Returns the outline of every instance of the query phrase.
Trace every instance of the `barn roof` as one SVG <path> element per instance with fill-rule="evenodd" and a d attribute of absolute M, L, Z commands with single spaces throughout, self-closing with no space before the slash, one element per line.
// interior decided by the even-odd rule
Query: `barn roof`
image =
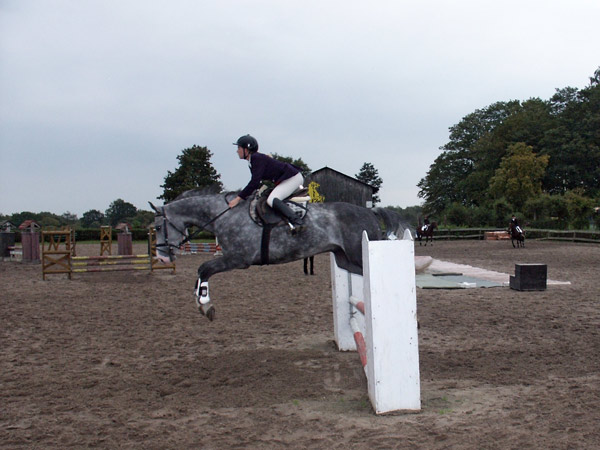
<path fill-rule="evenodd" d="M 353 177 L 347 175 L 334 169 L 333 169 L 326 166 L 322 168 L 312 172 L 308 177 L 310 177 L 314 174 L 318 174 L 317 173 L 330 171 L 340 175 L 353 181 L 369 187 L 370 188 L 375 192 L 376 188 L 369 184 L 361 181 Z"/>

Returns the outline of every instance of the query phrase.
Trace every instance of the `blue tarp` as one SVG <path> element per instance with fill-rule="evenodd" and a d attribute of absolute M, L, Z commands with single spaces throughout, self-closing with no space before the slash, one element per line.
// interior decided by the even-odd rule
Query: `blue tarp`
<path fill-rule="evenodd" d="M 495 282 L 467 276 L 459 274 L 416 274 L 416 283 L 417 287 L 427 289 L 451 289 L 470 288 L 493 287 L 503 287 L 502 283 Z"/>

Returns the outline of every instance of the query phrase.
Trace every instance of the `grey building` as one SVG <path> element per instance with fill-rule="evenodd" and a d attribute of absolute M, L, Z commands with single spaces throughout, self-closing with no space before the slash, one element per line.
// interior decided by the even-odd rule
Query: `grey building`
<path fill-rule="evenodd" d="M 372 186 L 328 167 L 324 167 L 313 172 L 305 177 L 305 186 L 308 186 L 312 180 L 320 185 L 317 189 L 318 193 L 325 198 L 325 202 L 346 202 L 365 207 L 372 207 L 372 200 L 375 188 Z"/>

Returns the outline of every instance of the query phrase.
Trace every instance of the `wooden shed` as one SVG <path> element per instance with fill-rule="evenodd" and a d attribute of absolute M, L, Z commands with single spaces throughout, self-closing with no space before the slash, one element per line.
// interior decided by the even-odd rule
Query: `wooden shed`
<path fill-rule="evenodd" d="M 324 197 L 326 202 L 346 202 L 365 207 L 372 207 L 372 199 L 376 189 L 372 186 L 328 167 L 323 167 L 306 176 L 305 184 L 306 186 L 313 181 L 319 184 L 318 193 Z"/>

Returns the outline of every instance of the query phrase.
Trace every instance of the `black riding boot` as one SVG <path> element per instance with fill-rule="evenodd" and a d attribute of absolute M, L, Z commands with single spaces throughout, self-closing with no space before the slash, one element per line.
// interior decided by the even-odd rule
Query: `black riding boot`
<path fill-rule="evenodd" d="M 293 235 L 303 230 L 304 228 L 302 219 L 296 215 L 292 209 L 280 199 L 276 198 L 273 202 L 273 209 L 277 212 L 287 220 Z"/>

